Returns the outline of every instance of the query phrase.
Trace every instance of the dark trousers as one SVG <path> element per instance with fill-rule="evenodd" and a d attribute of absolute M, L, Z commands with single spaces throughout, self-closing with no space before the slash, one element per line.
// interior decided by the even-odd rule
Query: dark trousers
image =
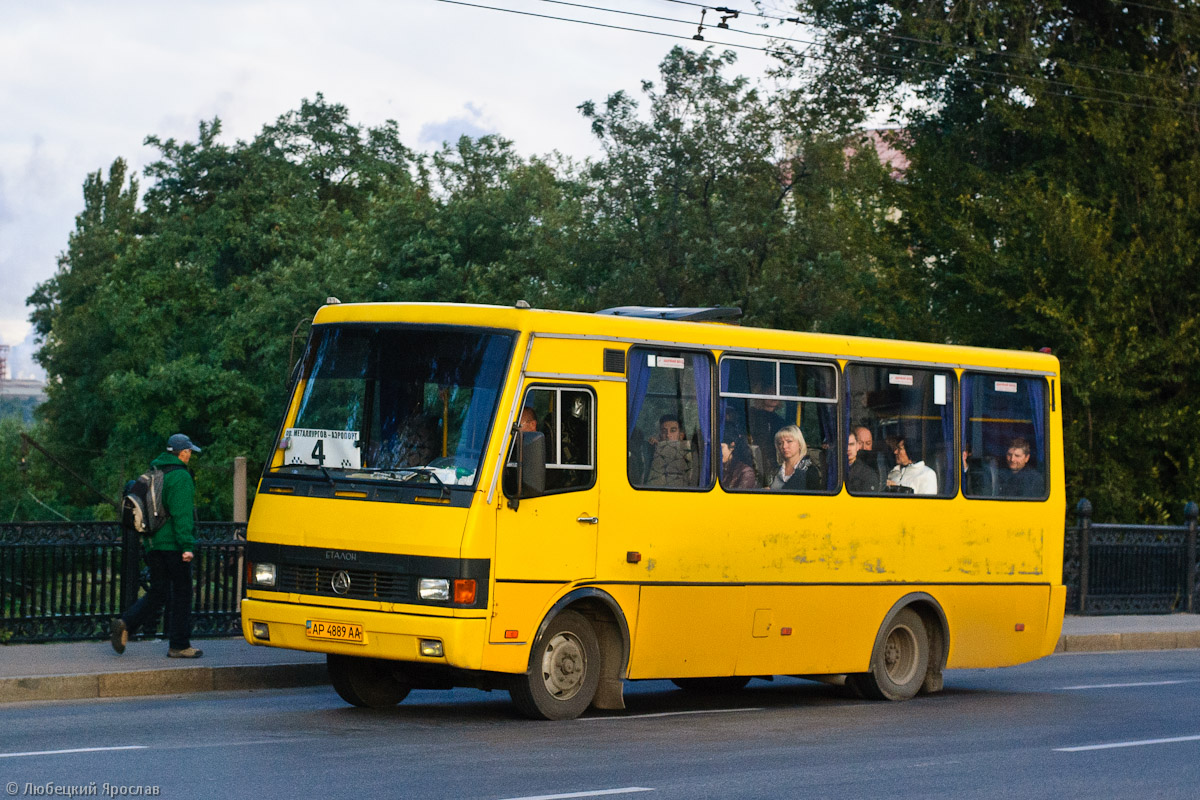
<path fill-rule="evenodd" d="M 160 610 L 169 604 L 168 623 L 169 648 L 177 650 L 190 648 L 191 621 L 190 614 L 192 594 L 191 563 L 183 561 L 181 552 L 150 550 L 145 555 L 150 571 L 150 589 L 121 616 L 131 636 L 142 627 L 153 620 Z"/>

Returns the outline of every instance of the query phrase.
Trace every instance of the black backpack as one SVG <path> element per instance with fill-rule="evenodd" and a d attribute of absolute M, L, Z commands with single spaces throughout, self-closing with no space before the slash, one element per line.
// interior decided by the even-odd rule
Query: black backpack
<path fill-rule="evenodd" d="M 163 467 L 151 466 L 149 470 L 126 484 L 122 504 L 123 523 L 145 536 L 151 536 L 164 526 L 169 514 L 163 501 L 164 475 L 168 472 L 185 468 L 181 465 L 166 465 Z"/>

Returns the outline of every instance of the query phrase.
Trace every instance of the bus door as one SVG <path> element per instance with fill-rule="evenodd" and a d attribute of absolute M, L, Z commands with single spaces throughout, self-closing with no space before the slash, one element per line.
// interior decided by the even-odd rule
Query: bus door
<path fill-rule="evenodd" d="M 502 498 L 497 511 L 495 573 L 497 582 L 538 583 L 551 590 L 557 585 L 594 577 L 600 514 L 599 488 L 596 479 L 596 390 L 584 384 L 543 385 L 531 383 L 524 392 L 517 421 L 525 432 L 535 430 L 544 436 L 546 459 L 545 493 L 541 496 L 522 498 L 514 511 L 509 500 Z M 497 599 L 503 602 L 502 586 L 497 586 Z M 508 463 L 515 465 L 515 456 L 510 449 Z M 510 481 L 505 481 L 506 493 L 511 491 Z"/>

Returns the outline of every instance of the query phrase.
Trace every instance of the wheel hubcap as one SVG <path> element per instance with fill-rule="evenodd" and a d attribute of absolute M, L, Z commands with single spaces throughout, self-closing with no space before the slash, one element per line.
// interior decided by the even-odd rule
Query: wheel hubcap
<path fill-rule="evenodd" d="M 885 643 L 884 654 L 884 665 L 889 679 L 897 685 L 902 686 L 908 684 L 916 675 L 918 646 L 915 635 L 911 629 L 906 626 L 897 626 L 889 634 Z"/>
<path fill-rule="evenodd" d="M 587 667 L 585 650 L 581 642 L 574 634 L 565 631 L 555 635 L 548 644 L 542 658 L 542 674 L 545 686 L 550 695 L 560 700 L 567 700 L 574 696 L 582 686 Z"/>

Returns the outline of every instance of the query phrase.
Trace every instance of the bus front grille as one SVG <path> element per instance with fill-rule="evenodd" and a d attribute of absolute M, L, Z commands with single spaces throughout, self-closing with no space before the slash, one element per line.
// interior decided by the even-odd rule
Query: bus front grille
<path fill-rule="evenodd" d="M 416 576 L 359 569 L 338 569 L 323 567 L 279 564 L 276 591 L 387 602 L 411 602 L 415 595 Z M 335 580 L 339 573 L 344 573 L 346 577 Z"/>

